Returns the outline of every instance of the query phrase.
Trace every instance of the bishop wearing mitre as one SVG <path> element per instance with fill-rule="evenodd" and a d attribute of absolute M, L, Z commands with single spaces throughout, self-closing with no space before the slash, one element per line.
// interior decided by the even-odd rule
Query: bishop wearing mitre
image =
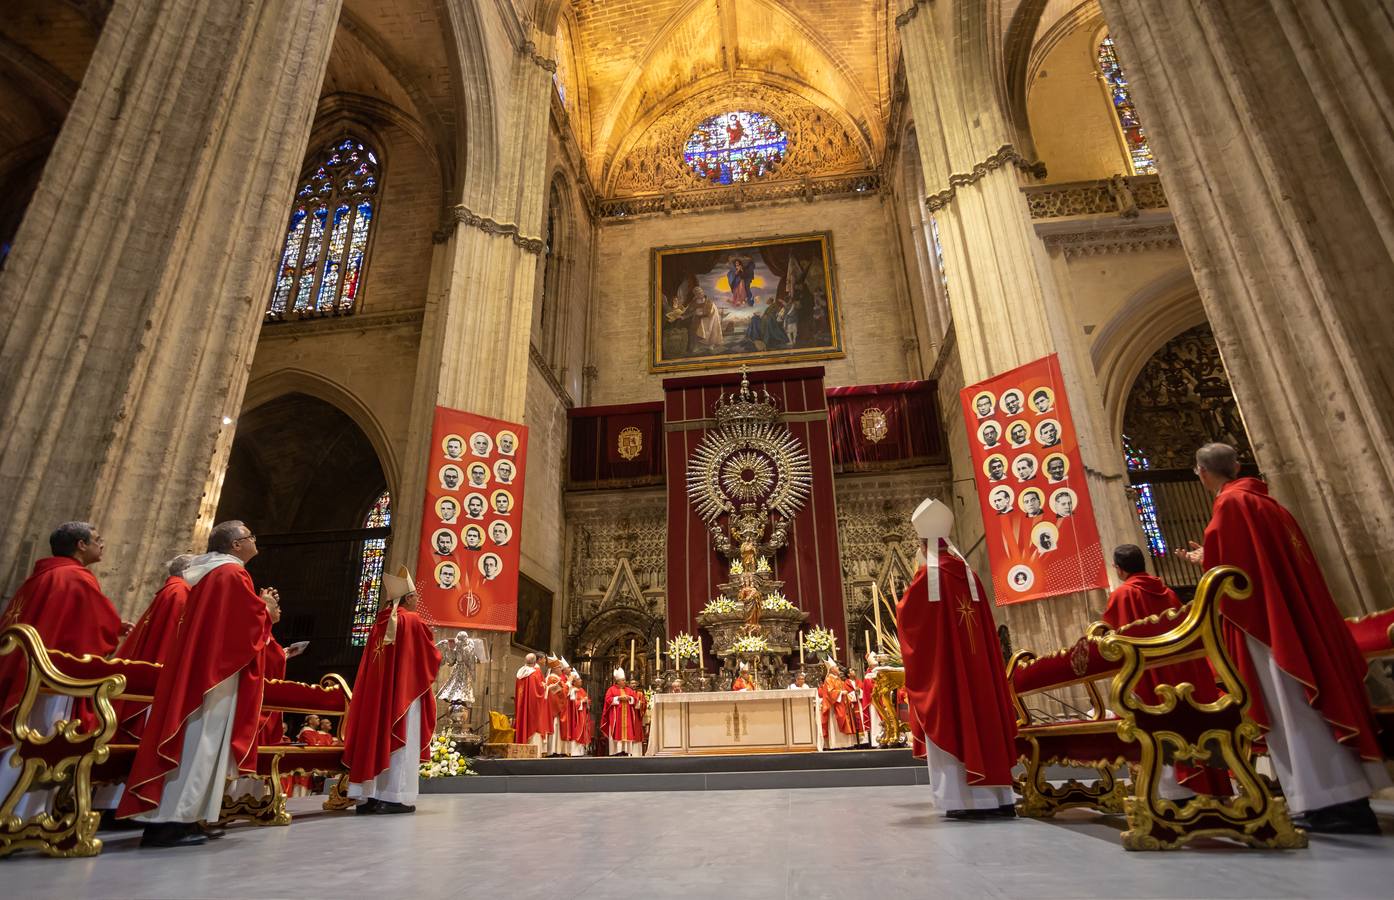
<path fill-rule="evenodd" d="M 261 720 L 264 651 L 279 598 L 273 589 L 257 592 L 244 564 L 257 554 L 256 538 L 242 522 L 234 520 L 217 524 L 210 534 L 207 553 L 194 558 L 182 576 L 190 587 L 183 620 L 162 667 L 147 723 L 116 815 L 134 818 L 146 825 L 142 846 L 180 846 L 200 844 L 221 833 L 206 824 L 218 821 L 227 777 L 256 772 L 256 738 Z"/>
<path fill-rule="evenodd" d="M 924 559 L 897 606 L 897 622 L 911 710 L 911 733 L 925 745 L 933 805 L 951 819 L 1014 817 L 1011 769 L 1015 759 L 1016 721 L 1005 678 L 1004 665 L 991 610 L 979 578 L 948 538 L 954 520 L 949 506 L 927 498 L 911 517 Z"/>
<path fill-rule="evenodd" d="M 637 756 L 643 754 L 643 724 L 638 692 L 628 687 L 625 672 L 621 667 L 613 672 L 614 682 L 605 694 L 601 725 L 601 732 L 608 740 L 608 751 L 611 756 Z"/>
<path fill-rule="evenodd" d="M 548 660 L 551 670 L 544 680 L 551 731 L 545 742 L 545 756 L 567 756 L 570 740 L 569 685 L 570 667 L 564 659 Z"/>
<path fill-rule="evenodd" d="M 829 660 L 825 677 L 818 689 L 821 709 L 821 723 L 825 749 L 834 750 L 855 747 L 857 743 L 857 729 L 853 711 L 852 685 L 843 678 L 842 671 L 836 663 Z"/>
<path fill-rule="evenodd" d="M 344 733 L 344 764 L 349 770 L 348 796 L 365 800 L 355 808 L 358 814 L 413 814 L 418 793 L 420 762 L 429 757 L 429 744 L 436 720 L 436 701 L 432 688 L 443 658 L 431 629 L 415 611 L 419 597 L 410 572 L 403 565 L 395 575 L 384 574 L 381 587 L 387 601 L 379 611 L 367 641 L 357 675 Z"/>
<path fill-rule="evenodd" d="M 535 654 L 528 653 L 523 664 L 516 673 L 515 690 L 514 742 L 536 746 L 540 754 L 551 732 L 551 712 L 544 678 Z"/>
<path fill-rule="evenodd" d="M 568 707 L 570 737 L 566 746 L 566 754 L 572 756 L 586 756 L 593 736 L 593 724 L 590 712 L 590 699 L 583 685 L 580 673 L 573 671 L 570 676 Z"/>

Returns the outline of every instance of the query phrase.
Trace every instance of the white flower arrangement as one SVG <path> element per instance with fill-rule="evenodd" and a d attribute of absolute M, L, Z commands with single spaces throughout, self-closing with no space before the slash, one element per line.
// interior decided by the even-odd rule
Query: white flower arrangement
<path fill-rule="evenodd" d="M 731 652 L 739 654 L 763 653 L 771 650 L 768 641 L 763 636 L 755 635 L 748 635 L 738 639 L 730 645 Z"/>
<path fill-rule="evenodd" d="M 693 636 L 686 632 L 681 632 L 668 641 L 668 652 L 670 659 L 683 660 L 697 658 L 700 652 L 699 643 Z"/>
<path fill-rule="evenodd" d="M 453 742 L 444 735 L 434 735 L 430 743 L 430 759 L 420 764 L 420 776 L 429 778 L 477 774 L 471 770 L 468 760 L 456 750 Z"/>
<path fill-rule="evenodd" d="M 767 594 L 762 602 L 762 609 L 774 611 L 781 610 L 791 610 L 795 609 L 794 604 L 790 601 L 779 591 L 775 591 Z"/>
<path fill-rule="evenodd" d="M 734 614 L 741 611 L 740 607 L 732 600 L 723 595 L 719 595 L 705 606 L 702 611 L 702 615 L 714 616 Z"/>
<path fill-rule="evenodd" d="M 766 557 L 762 556 L 757 560 L 756 573 L 759 574 L 768 574 L 772 571 L 770 565 Z"/>
<path fill-rule="evenodd" d="M 816 654 L 832 654 L 835 649 L 835 635 L 831 630 L 819 627 L 815 627 L 805 635 L 804 644 L 806 651 Z"/>
<path fill-rule="evenodd" d="M 738 560 L 732 560 L 729 570 L 730 575 L 739 575 L 744 574 L 744 568 L 742 563 Z"/>

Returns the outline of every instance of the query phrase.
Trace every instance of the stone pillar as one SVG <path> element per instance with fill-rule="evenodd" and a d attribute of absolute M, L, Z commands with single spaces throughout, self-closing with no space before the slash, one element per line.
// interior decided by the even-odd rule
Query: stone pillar
<path fill-rule="evenodd" d="M 1394 406 L 1394 307 L 1388 300 L 1394 273 L 1394 130 L 1387 111 L 1394 105 L 1394 45 L 1389 40 L 1390 3 L 1354 0 L 1308 3 L 1297 0 L 1187 0 L 1162 4 L 1142 0 L 1103 0 L 1103 9 L 1128 74 L 1204 304 L 1260 465 L 1275 494 L 1301 521 L 1339 605 L 1347 615 L 1394 604 Z"/>
<path fill-rule="evenodd" d="M 434 407 L 445 406 L 520 422 L 524 419 L 533 306 L 544 243 L 540 236 L 547 197 L 547 133 L 553 63 L 528 43 L 513 56 L 507 92 L 494 100 L 504 107 L 495 171 L 475 172 L 466 180 L 462 198 L 440 235 L 424 322 L 412 413 L 411 442 L 404 467 L 402 516 L 394 522 L 392 562 L 414 566 Z"/>
<path fill-rule="evenodd" d="M 162 0 L 116 0 L 0 280 L 0 359 L 0 507 L 6 511 L 7 539 L 0 543 L 0 595 L 10 593 L 36 556 L 47 555 L 46 534 L 59 521 L 89 518 L 107 538 L 107 559 L 97 571 L 108 593 L 127 614 L 142 605 L 163 577 L 158 563 L 206 533 L 234 429 L 222 420 L 237 415 L 292 194 L 329 53 L 341 2 Z"/>
<path fill-rule="evenodd" d="M 936 218 L 944 251 L 950 309 L 963 384 L 970 384 L 1052 353 L 1058 352 L 1103 547 L 1141 538 L 1124 490 L 1126 480 L 1082 333 L 1068 302 L 1056 285 L 1045 250 L 1034 231 L 1022 190 L 1022 173 L 1035 167 L 1017 151 L 1017 139 L 995 92 L 986 48 L 991 37 L 985 15 L 977 4 L 916 2 L 897 18 L 929 210 Z M 1075 641 L 1086 623 L 1105 606 L 1102 591 L 997 608 L 998 617 L 1010 626 L 1016 646 L 1046 651 Z M 958 404 L 946 403 L 954 469 L 960 547 L 977 547 L 983 532 L 974 477 Z M 985 552 L 973 559 L 982 571 L 986 569 Z"/>

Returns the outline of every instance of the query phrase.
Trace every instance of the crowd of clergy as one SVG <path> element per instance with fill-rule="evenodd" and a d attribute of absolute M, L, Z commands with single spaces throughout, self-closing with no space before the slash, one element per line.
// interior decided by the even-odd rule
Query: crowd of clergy
<path fill-rule="evenodd" d="M 166 582 L 138 622 L 124 624 L 89 568 L 103 556 L 102 536 L 90 523 L 64 523 L 50 537 L 51 550 L 7 604 L 0 625 L 30 624 L 50 649 L 159 663 L 162 667 L 152 704 L 122 703 L 117 711 L 123 738 L 140 744 L 128 779 L 93 796 L 109 818 L 143 826 L 143 846 L 193 846 L 221 836 L 216 824 L 229 781 L 256 774 L 256 747 L 290 740 L 279 715 L 260 709 L 264 679 L 284 677 L 288 653 L 270 633 L 281 612 L 275 589 L 257 590 L 244 565 L 257 553 L 255 535 L 240 521 L 216 524 L 204 555 L 175 557 Z M 1209 444 L 1197 451 L 1195 472 L 1216 501 L 1202 542 L 1180 553 L 1199 567 L 1236 566 L 1249 575 L 1254 593 L 1245 601 L 1221 604 L 1227 649 L 1254 695 L 1250 714 L 1261 728 L 1274 775 L 1299 825 L 1316 832 L 1379 833 L 1369 797 L 1389 782 L 1363 682 L 1366 668 L 1297 522 L 1255 478 L 1241 477 L 1237 452 L 1226 444 Z M 1013 818 L 1016 723 L 997 633 L 981 579 L 949 539 L 953 518 L 949 506 L 927 499 L 912 515 L 920 552 L 916 574 L 897 603 L 897 628 L 905 674 L 904 703 L 916 754 L 928 762 L 932 805 L 950 820 Z M 340 729 L 308 719 L 296 737 L 307 744 L 343 742 L 350 792 L 361 815 L 412 813 L 436 717 L 432 688 L 442 660 L 431 629 L 415 611 L 417 596 L 409 571 L 383 576 L 383 601 L 364 650 L 348 714 Z M 594 740 L 591 697 L 565 660 L 528 655 L 516 675 L 514 742 L 534 746 L 539 756 L 583 756 L 595 746 L 613 756 L 644 754 L 646 697 L 618 668 L 601 704 L 598 741 Z M 870 699 L 876 661 L 859 677 L 828 661 L 818 691 L 826 750 L 876 743 L 883 723 Z M 1119 584 L 1102 616 L 1114 628 L 1181 605 L 1175 593 L 1146 570 L 1144 552 L 1130 543 L 1112 552 Z M 18 776 L 11 764 L 14 718 L 26 682 L 22 653 L 0 658 L 0 802 L 7 798 Z M 1229 792 L 1226 771 L 1195 765 L 1167 767 L 1165 797 Z M 1217 690 L 1207 662 L 1200 659 L 1181 671 L 1147 672 L 1139 691 L 1189 680 L 1201 700 Z M 64 698 L 41 696 L 30 713 L 29 727 L 48 732 L 60 720 L 93 716 Z M 50 791 L 32 791 L 14 801 L 12 812 L 24 818 L 53 800 Z M 756 689 L 749 672 L 741 671 L 731 689 Z M 788 687 L 808 687 L 801 672 Z"/>

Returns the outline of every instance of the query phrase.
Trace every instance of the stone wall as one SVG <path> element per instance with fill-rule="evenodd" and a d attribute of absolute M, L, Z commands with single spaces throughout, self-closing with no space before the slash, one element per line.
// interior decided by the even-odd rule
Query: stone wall
<path fill-rule="evenodd" d="M 1071 32 L 1052 46 L 1032 73 L 1027 96 L 1027 111 L 1037 156 L 1047 167 L 1047 182 L 1054 183 L 1098 179 L 1129 172 L 1129 164 L 1123 150 L 1119 127 L 1098 73 L 1096 35 L 1099 27 L 1094 23 Z"/>

